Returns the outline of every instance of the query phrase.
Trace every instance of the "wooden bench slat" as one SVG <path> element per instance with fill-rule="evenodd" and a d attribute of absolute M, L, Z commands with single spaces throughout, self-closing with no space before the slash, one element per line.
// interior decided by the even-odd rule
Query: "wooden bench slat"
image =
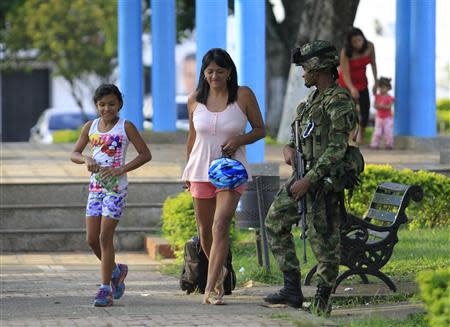
<path fill-rule="evenodd" d="M 391 194 L 375 193 L 374 197 L 372 201 L 373 202 L 379 204 L 394 205 L 399 207 L 401 205 L 403 198 L 402 196 L 395 195 Z"/>
<path fill-rule="evenodd" d="M 384 239 L 389 235 L 389 232 L 381 232 L 370 230 L 368 231 L 369 235 L 373 236 L 377 238 Z"/>
<path fill-rule="evenodd" d="M 349 213 L 346 220 L 341 227 L 341 259 L 340 264 L 350 268 L 340 273 L 336 281 L 335 288 L 345 279 L 353 275 L 359 275 L 364 282 L 368 283 L 367 276 L 372 275 L 382 280 L 392 291 L 396 292 L 396 286 L 388 276 L 381 272 L 381 268 L 389 261 L 392 255 L 394 247 L 398 240 L 397 234 L 401 224 L 407 222 L 407 217 L 404 211 L 411 198 L 418 203 L 423 197 L 423 191 L 420 186 L 411 185 L 406 185 L 395 183 L 386 182 L 378 185 L 376 191 L 370 204 L 368 214 L 363 218 L 359 217 Z M 308 273 L 305 279 L 305 285 L 310 285 L 312 277 L 317 271 L 317 264 Z M 390 208 L 383 210 L 386 207 Z"/>
<path fill-rule="evenodd" d="M 383 211 L 372 208 L 370 208 L 367 215 L 368 218 L 380 220 L 390 222 L 394 222 L 396 215 L 396 213 Z"/>
<path fill-rule="evenodd" d="M 410 186 L 409 185 L 394 183 L 389 182 L 380 183 L 378 187 L 388 191 L 397 192 L 403 192 L 407 191 Z"/>

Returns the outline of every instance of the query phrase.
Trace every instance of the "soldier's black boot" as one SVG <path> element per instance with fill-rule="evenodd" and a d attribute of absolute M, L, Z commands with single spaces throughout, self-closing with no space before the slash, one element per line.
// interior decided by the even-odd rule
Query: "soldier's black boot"
<path fill-rule="evenodd" d="M 264 299 L 264 301 L 273 304 L 286 304 L 294 308 L 301 308 L 303 303 L 303 295 L 301 290 L 300 279 L 300 273 L 296 270 L 291 270 L 293 271 L 284 272 L 284 286 L 281 290 L 276 293 L 268 294 Z"/>
<path fill-rule="evenodd" d="M 332 287 L 320 286 L 319 285 L 315 295 L 310 307 L 310 312 L 317 315 L 322 316 L 329 316 L 332 308 L 330 298 L 332 290 Z"/>

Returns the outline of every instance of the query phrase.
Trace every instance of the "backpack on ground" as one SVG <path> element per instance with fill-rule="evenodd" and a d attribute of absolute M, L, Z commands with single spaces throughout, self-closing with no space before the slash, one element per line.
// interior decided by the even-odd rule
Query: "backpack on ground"
<path fill-rule="evenodd" d="M 184 252 L 184 261 L 180 281 L 180 288 L 188 294 L 196 291 L 202 294 L 204 293 L 207 281 L 208 269 L 208 260 L 201 247 L 199 237 L 195 236 L 185 243 Z M 228 273 L 225 279 L 224 284 L 225 295 L 230 295 L 235 288 L 236 282 L 236 276 L 232 266 L 232 254 L 230 248 L 226 261 L 226 266 Z"/>

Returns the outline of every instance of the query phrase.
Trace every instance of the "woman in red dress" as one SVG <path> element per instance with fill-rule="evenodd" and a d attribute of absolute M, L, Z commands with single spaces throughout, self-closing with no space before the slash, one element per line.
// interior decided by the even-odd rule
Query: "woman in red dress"
<path fill-rule="evenodd" d="M 340 58 L 339 77 L 338 82 L 340 86 L 348 89 L 356 102 L 360 117 L 360 126 L 358 134 L 358 143 L 364 144 L 364 133 L 368 123 L 369 116 L 370 102 L 368 90 L 368 83 L 366 75 L 366 65 L 371 64 L 374 79 L 375 83 L 372 91 L 375 95 L 377 88 L 377 69 L 375 57 L 375 51 L 373 43 L 367 40 L 361 30 L 353 27 L 347 35 L 346 43 L 340 54 Z"/>

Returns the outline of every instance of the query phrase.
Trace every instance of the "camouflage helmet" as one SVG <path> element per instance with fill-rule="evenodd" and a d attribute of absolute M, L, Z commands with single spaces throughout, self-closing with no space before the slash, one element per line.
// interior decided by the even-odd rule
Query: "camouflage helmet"
<path fill-rule="evenodd" d="M 320 70 L 328 68 L 336 68 L 339 64 L 339 58 L 338 53 L 336 49 L 330 42 L 322 40 L 316 40 L 311 42 L 310 42 L 303 45 L 299 48 L 294 48 L 292 51 L 291 62 L 296 64 L 298 66 L 303 66 L 304 69 L 309 70 Z"/>

